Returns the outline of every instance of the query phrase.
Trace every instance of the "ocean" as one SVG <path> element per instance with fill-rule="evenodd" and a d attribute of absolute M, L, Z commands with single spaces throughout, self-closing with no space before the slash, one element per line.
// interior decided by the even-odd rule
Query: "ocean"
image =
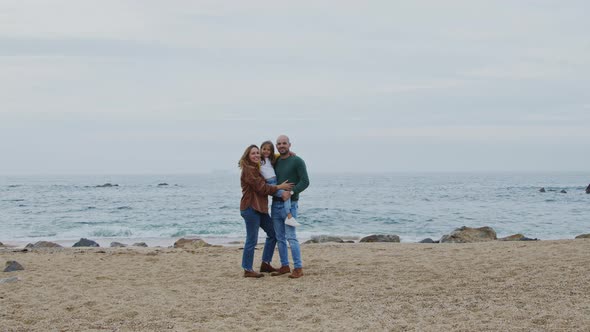
<path fill-rule="evenodd" d="M 547 239 L 567 239 L 583 233 L 590 233 L 590 195 L 584 192 L 590 180 L 590 173 L 429 173 L 353 174 L 318 174 L 310 173 L 311 186 L 300 196 L 298 221 L 304 224 L 297 228 L 299 239 L 304 240 L 316 235 L 331 235 L 354 239 L 373 234 L 398 234 L 403 242 L 416 242 L 428 237 L 436 240 L 460 226 L 489 226 L 495 229 L 499 237 L 520 233 L 532 238 Z M 177 237 L 199 236 L 211 243 L 224 244 L 245 238 L 245 227 L 239 213 L 240 189 L 239 174 L 218 173 L 189 175 L 4 176 L 0 178 L 0 242 L 19 245 L 44 240 L 70 244 L 83 237 L 97 240 L 103 247 L 113 241 L 128 243 L 144 241 L 151 245 L 171 245 Z M 111 187 L 96 187 L 106 183 L 117 184 Z M 538 192 L 541 187 L 546 189 L 545 193 Z"/>

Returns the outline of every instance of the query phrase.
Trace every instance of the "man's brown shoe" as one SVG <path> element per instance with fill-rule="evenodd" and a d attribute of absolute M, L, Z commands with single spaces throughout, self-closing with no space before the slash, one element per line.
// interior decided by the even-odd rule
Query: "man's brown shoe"
<path fill-rule="evenodd" d="M 258 273 L 254 271 L 249 271 L 245 270 L 244 273 L 244 277 L 248 277 L 257 278 L 263 277 L 265 276 L 261 273 Z"/>
<path fill-rule="evenodd" d="M 303 276 L 303 273 L 302 268 L 295 268 L 292 273 L 287 277 L 292 278 L 299 278 Z"/>
<path fill-rule="evenodd" d="M 264 262 L 263 261 L 260 268 L 260 272 L 263 273 L 263 272 L 268 273 L 279 271 L 277 269 L 271 266 L 271 264 Z"/>
<path fill-rule="evenodd" d="M 282 275 L 288 273 L 292 272 L 291 271 L 289 266 L 281 266 L 279 270 L 275 272 L 271 273 L 271 276 L 277 276 Z"/>

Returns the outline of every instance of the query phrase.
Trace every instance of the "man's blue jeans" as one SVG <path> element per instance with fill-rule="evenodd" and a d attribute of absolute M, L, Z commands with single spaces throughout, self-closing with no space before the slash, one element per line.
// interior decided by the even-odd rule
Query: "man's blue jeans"
<path fill-rule="evenodd" d="M 246 229 L 246 241 L 244 247 L 242 261 L 242 268 L 249 271 L 253 271 L 253 264 L 255 248 L 257 244 L 259 228 L 261 228 L 267 233 L 261 261 L 271 263 L 276 243 L 276 238 L 272 220 L 268 214 L 258 212 L 251 207 L 250 207 L 245 210 L 241 210 L 240 213 L 245 221 Z"/>
<path fill-rule="evenodd" d="M 289 260 L 287 242 L 288 240 L 295 268 L 302 268 L 300 246 L 296 234 L 296 228 L 291 226 L 285 225 L 285 220 L 287 215 L 284 206 L 284 202 L 280 199 L 273 199 L 271 210 L 272 219 L 276 236 L 281 263 L 281 266 L 289 266 Z M 298 201 L 291 201 L 291 212 L 293 217 L 297 219 Z"/>

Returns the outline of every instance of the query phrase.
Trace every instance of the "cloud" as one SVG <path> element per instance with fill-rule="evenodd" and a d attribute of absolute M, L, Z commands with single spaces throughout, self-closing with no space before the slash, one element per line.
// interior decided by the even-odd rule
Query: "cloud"
<path fill-rule="evenodd" d="M 364 132 L 359 136 L 372 139 L 379 138 L 417 138 L 463 140 L 513 141 L 523 139 L 576 139 L 590 138 L 590 133 L 585 126 L 481 126 L 463 126 L 429 127 L 425 126 L 423 127 L 411 127 L 395 128 L 395 127 Z"/>

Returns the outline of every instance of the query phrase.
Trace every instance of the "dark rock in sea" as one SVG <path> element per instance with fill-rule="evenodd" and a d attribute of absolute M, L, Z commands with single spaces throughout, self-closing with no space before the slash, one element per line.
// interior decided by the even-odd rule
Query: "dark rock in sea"
<path fill-rule="evenodd" d="M 478 228 L 473 228 L 462 226 L 462 227 L 454 230 L 451 234 L 445 235 L 440 239 L 440 243 L 464 243 L 483 242 L 495 240 L 497 239 L 496 232 L 490 227 L 486 226 Z"/>
<path fill-rule="evenodd" d="M 33 249 L 52 248 L 63 248 L 62 246 L 56 243 L 51 242 L 47 241 L 39 241 L 33 244 L 30 243 L 25 246 L 25 248 Z"/>
<path fill-rule="evenodd" d="M 436 243 L 435 241 L 430 238 L 427 238 L 422 240 L 418 243 Z"/>
<path fill-rule="evenodd" d="M 181 238 L 174 243 L 174 248 L 190 249 L 194 249 L 199 248 L 212 246 L 200 238 Z"/>
<path fill-rule="evenodd" d="M 74 247 L 100 247 L 98 243 L 94 241 L 85 238 L 81 238 L 80 241 L 79 241 L 72 246 Z"/>
<path fill-rule="evenodd" d="M 106 183 L 102 185 L 97 185 L 96 187 L 100 188 L 113 187 L 117 187 L 120 185 L 116 184 Z"/>
<path fill-rule="evenodd" d="M 581 234 L 576 236 L 575 239 L 590 239 L 590 233 L 586 234 Z"/>
<path fill-rule="evenodd" d="M 16 261 L 7 261 L 6 264 L 4 271 L 5 272 L 12 272 L 22 270 L 24 270 L 24 267 Z"/>
<path fill-rule="evenodd" d="M 565 190 L 561 190 L 560 193 L 567 193 L 567 191 Z"/>
<path fill-rule="evenodd" d="M 138 247 L 148 247 L 148 245 L 144 242 L 137 242 L 139 243 L 135 243 L 131 246 Z"/>
<path fill-rule="evenodd" d="M 125 247 L 128 245 L 118 242 L 111 242 L 110 245 L 110 247 Z"/>
<path fill-rule="evenodd" d="M 586 194 L 590 194 L 590 183 L 587 188 L 585 190 Z"/>
<path fill-rule="evenodd" d="M 1 241 L 0 243 L 0 247 L 4 247 L 4 245 Z"/>
<path fill-rule="evenodd" d="M 539 188 L 539 192 L 545 193 L 546 191 L 544 187 L 543 186 L 540 190 Z"/>
<path fill-rule="evenodd" d="M 320 243 L 333 242 L 340 243 L 344 243 L 344 242 L 341 238 L 332 236 L 322 235 L 318 235 L 320 236 L 312 236 L 312 238 L 303 244 Z"/>
<path fill-rule="evenodd" d="M 19 278 L 15 276 L 13 277 L 12 277 L 0 279 L 0 284 L 9 283 L 13 283 L 19 281 Z"/>
<path fill-rule="evenodd" d="M 360 240 L 361 243 L 370 242 L 395 242 L 399 243 L 400 239 L 398 235 L 371 235 L 366 237 L 365 237 Z"/>
<path fill-rule="evenodd" d="M 166 183 L 159 183 L 158 186 L 168 186 L 168 184 Z"/>

